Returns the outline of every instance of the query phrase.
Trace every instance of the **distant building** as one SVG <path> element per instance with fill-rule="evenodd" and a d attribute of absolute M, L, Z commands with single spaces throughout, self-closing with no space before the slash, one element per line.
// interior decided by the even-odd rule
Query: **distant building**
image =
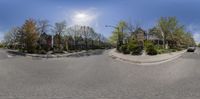
<path fill-rule="evenodd" d="M 60 38 L 61 40 L 61 37 L 57 34 L 53 36 L 53 47 L 58 48 L 61 44 L 62 46 L 62 42 L 61 41 L 63 40 L 59 41 Z"/>
<path fill-rule="evenodd" d="M 40 35 L 39 42 L 38 40 L 40 48 L 48 51 L 49 50 L 51 49 L 52 41 L 52 36 L 45 33 L 43 33 Z"/>
<path fill-rule="evenodd" d="M 155 35 L 151 34 L 148 35 L 148 40 L 149 40 L 158 45 L 163 45 L 163 40 L 159 38 Z"/>
<path fill-rule="evenodd" d="M 140 42 L 144 42 L 145 39 L 146 41 L 146 33 L 143 29 L 139 28 L 138 29 L 137 28 L 135 32 L 136 36 L 136 39 Z"/>
<path fill-rule="evenodd" d="M 147 34 L 146 33 L 143 29 L 139 28 L 135 30 L 132 34 L 132 38 L 138 41 L 140 46 L 144 47 L 142 46 L 144 46 L 144 42 L 147 38 Z"/>

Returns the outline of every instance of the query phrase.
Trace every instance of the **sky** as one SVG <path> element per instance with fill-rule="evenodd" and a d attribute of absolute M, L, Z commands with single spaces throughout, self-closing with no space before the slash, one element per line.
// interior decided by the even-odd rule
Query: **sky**
<path fill-rule="evenodd" d="M 185 25 L 187 31 L 192 32 L 196 42 L 200 42 L 200 0 L 0 0 L 0 40 L 2 40 L 4 36 L 5 32 L 6 32 L 13 27 L 20 26 L 23 24 L 26 19 L 32 18 L 38 20 L 48 20 L 52 26 L 55 22 L 59 22 L 65 20 L 68 26 L 77 25 L 75 24 L 83 25 L 87 25 L 93 27 L 97 32 L 109 37 L 114 29 L 105 27 L 105 25 L 115 25 L 121 20 L 129 21 L 135 24 L 139 24 L 143 28 L 147 30 L 152 27 L 156 25 L 156 23 L 160 17 L 175 16 L 179 20 L 181 24 Z"/>

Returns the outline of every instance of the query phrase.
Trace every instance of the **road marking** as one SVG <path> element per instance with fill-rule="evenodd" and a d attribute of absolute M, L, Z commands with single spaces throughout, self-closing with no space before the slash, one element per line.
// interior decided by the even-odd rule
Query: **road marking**
<path fill-rule="evenodd" d="M 8 55 L 7 56 L 8 58 L 12 58 L 14 56 Z"/>

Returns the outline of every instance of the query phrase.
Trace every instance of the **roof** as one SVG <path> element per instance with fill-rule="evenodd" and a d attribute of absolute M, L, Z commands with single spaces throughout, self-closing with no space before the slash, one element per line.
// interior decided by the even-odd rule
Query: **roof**
<path fill-rule="evenodd" d="M 152 35 L 148 35 L 148 39 L 151 40 L 160 40 L 160 38 L 156 37 L 158 36 Z"/>

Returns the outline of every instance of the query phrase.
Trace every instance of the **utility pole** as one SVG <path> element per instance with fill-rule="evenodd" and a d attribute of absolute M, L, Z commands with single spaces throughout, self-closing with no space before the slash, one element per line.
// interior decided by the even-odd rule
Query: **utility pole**
<path fill-rule="evenodd" d="M 121 47 L 121 43 L 120 38 L 121 40 L 120 35 L 120 31 L 119 27 L 115 26 L 107 25 L 104 27 L 111 27 L 117 29 L 117 37 L 118 35 L 117 39 L 118 37 L 117 42 L 117 47 L 116 45 L 118 52 L 119 50 L 120 45 Z"/>

